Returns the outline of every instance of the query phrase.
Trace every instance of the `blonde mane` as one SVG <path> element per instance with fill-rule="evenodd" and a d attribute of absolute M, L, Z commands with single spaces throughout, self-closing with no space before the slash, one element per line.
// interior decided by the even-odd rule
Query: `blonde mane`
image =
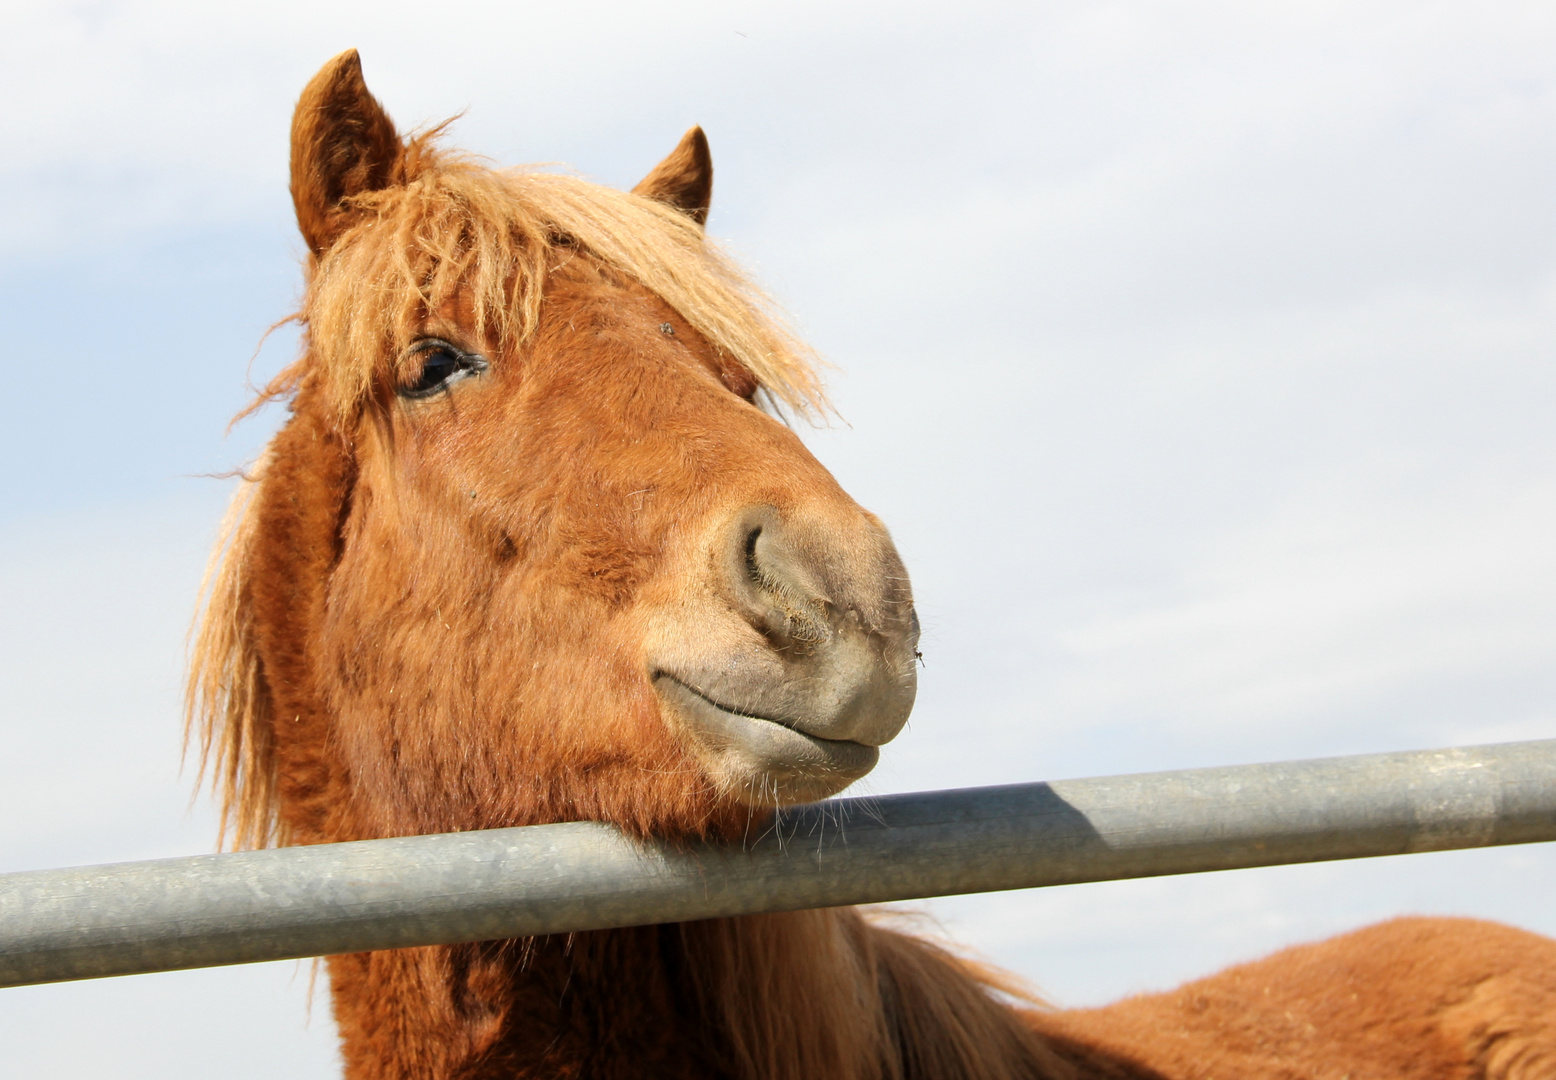
<path fill-rule="evenodd" d="M 231 500 L 203 579 L 191 642 L 185 697 L 185 754 L 198 745 L 197 792 L 209 778 L 219 806 L 219 835 L 224 847 L 240 849 L 286 844 L 289 839 L 279 817 L 270 703 L 264 690 L 253 617 L 243 599 L 254 518 L 248 513 L 263 471 L 262 466 L 244 478 Z"/>
<path fill-rule="evenodd" d="M 723 355 L 745 367 L 769 399 L 806 416 L 828 408 L 812 351 L 793 334 L 769 298 L 738 269 L 685 213 L 648 198 L 596 185 L 573 176 L 524 169 L 496 170 L 434 148 L 433 133 L 410 140 L 399 163 L 399 184 L 350 199 L 357 219 L 321 257 L 310 261 L 303 304 L 294 319 L 305 327 L 305 352 L 263 390 L 252 407 L 293 395 L 306 382 L 319 388 L 343 432 L 365 403 L 415 374 L 400 367 L 425 318 L 459 295 L 502 353 L 509 354 L 526 344 L 538 324 L 547 272 L 582 252 L 655 292 Z M 290 840 L 280 819 L 270 714 L 245 588 L 255 521 L 249 511 L 266 471 L 263 457 L 235 494 L 204 580 L 192 641 L 186 696 L 186 748 L 198 747 L 200 781 L 210 780 L 218 798 L 224 842 L 237 849 L 285 844 Z"/>

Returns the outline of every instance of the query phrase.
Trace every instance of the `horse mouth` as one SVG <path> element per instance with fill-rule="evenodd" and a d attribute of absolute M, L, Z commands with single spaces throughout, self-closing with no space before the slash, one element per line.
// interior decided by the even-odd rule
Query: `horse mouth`
<path fill-rule="evenodd" d="M 727 792 L 750 806 L 774 807 L 814 801 L 834 795 L 868 773 L 878 761 L 879 747 L 847 739 L 830 739 L 806 732 L 792 722 L 723 704 L 689 682 L 662 670 L 653 674 L 653 683 L 661 699 L 680 722 L 702 764 Z"/>

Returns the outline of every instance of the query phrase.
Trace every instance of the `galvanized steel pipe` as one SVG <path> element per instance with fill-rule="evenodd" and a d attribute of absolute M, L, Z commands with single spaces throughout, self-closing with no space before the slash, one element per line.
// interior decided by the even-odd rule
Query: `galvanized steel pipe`
<path fill-rule="evenodd" d="M 0 986 L 810 908 L 1158 875 L 1556 840 L 1556 739 L 1488 746 L 1122 776 L 832 801 L 785 812 L 761 838 L 744 847 L 638 845 L 604 824 L 572 823 L 0 875 Z"/>

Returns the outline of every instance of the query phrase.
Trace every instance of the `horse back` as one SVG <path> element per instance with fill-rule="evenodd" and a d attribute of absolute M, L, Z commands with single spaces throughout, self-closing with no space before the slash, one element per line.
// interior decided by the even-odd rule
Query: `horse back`
<path fill-rule="evenodd" d="M 1321 942 L 1294 947 L 1162 993 L 1139 995 L 1102 1008 L 1031 1015 L 1034 1025 L 1062 1042 L 1121 1053 L 1170 1080 L 1550 1080 L 1556 1076 L 1556 940 L 1499 924 L 1471 919 L 1410 917 L 1392 920 Z"/>

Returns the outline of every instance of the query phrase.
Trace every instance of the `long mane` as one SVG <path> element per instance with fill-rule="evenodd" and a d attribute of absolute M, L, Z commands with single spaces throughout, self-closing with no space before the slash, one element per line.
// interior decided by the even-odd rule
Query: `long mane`
<path fill-rule="evenodd" d="M 574 176 L 525 169 L 497 170 L 435 148 L 432 133 L 411 140 L 404 149 L 395 185 L 353 199 L 358 219 L 321 258 L 310 260 L 303 303 L 295 318 L 305 329 L 304 353 L 263 390 L 254 404 L 292 397 L 305 382 L 317 388 L 343 433 L 364 404 L 406 376 L 397 366 L 425 316 L 459 296 L 503 352 L 523 347 L 538 325 L 547 273 L 567 259 L 585 254 L 637 281 L 664 300 L 723 355 L 746 368 L 768 398 L 804 415 L 826 410 L 814 355 L 787 326 L 774 304 L 682 212 L 650 199 L 593 184 Z M 280 818 L 270 710 L 246 588 L 255 530 L 254 494 L 265 481 L 266 460 L 263 456 L 235 493 L 205 577 L 192 640 L 186 695 L 186 748 L 198 748 L 201 782 L 210 781 L 219 802 L 222 835 L 231 847 L 250 849 L 289 842 Z"/>

